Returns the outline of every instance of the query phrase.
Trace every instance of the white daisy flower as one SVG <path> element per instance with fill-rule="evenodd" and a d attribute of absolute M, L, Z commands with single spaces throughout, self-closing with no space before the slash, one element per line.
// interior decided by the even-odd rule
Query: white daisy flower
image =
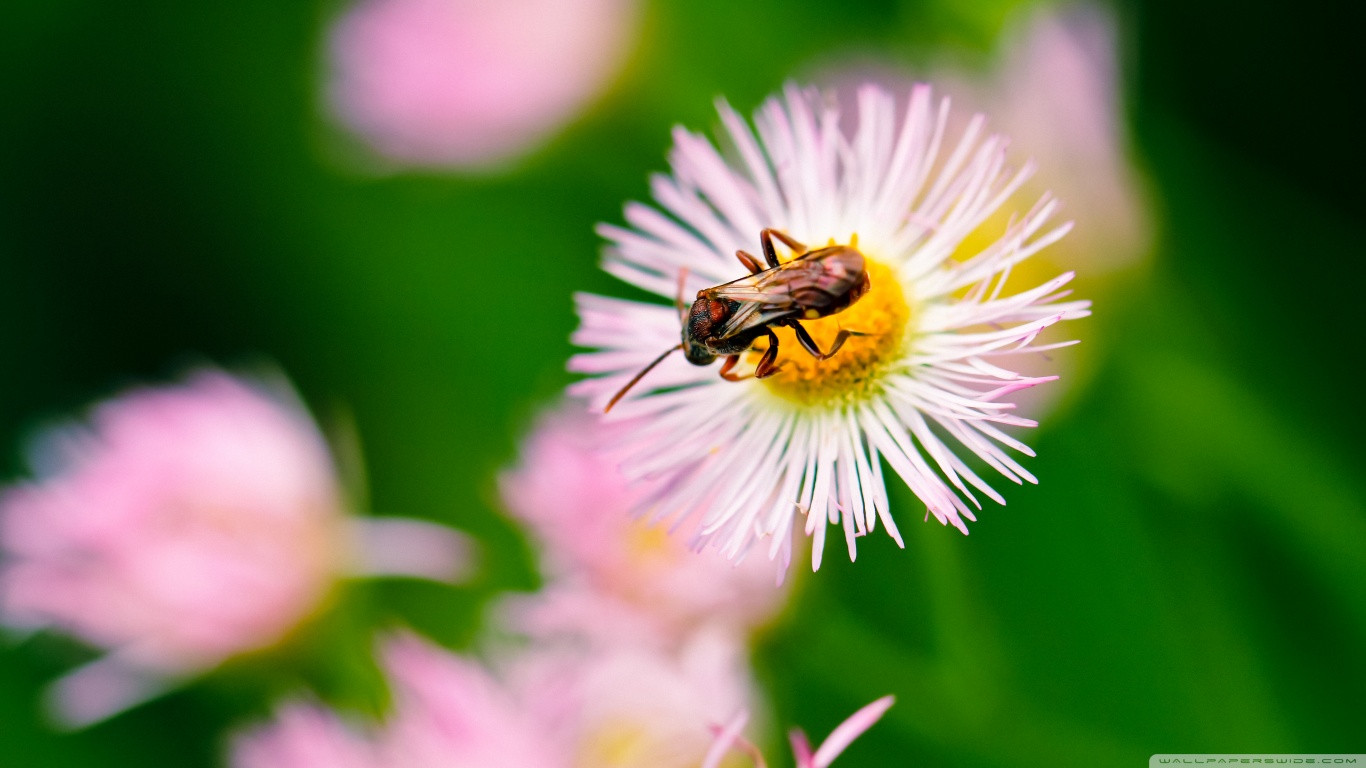
<path fill-rule="evenodd" d="M 834 100 L 791 85 L 757 110 L 752 127 L 722 100 L 723 154 L 707 138 L 676 128 L 670 158 L 673 174 L 652 177 L 653 197 L 665 212 L 634 202 L 624 208 L 629 228 L 601 225 L 600 232 L 609 242 L 603 269 L 635 286 L 671 300 L 745 277 L 751 271 L 735 253 L 760 253 L 760 232 L 769 227 L 797 245 L 778 248 L 778 257 L 791 260 L 805 247 L 847 246 L 861 255 L 870 288 L 845 310 L 812 320 L 808 302 L 766 306 L 751 315 L 773 325 L 803 326 L 817 347 L 828 353 L 844 330 L 855 332 L 833 356 L 819 361 L 800 344 L 799 327 L 773 327 L 779 342 L 776 372 L 763 369 L 762 352 L 771 342 L 758 330 L 756 347 L 729 361 L 742 374 L 759 367 L 772 375 L 737 382 L 718 376 L 695 339 L 680 346 L 681 312 L 674 306 L 579 294 L 580 326 L 572 341 L 593 350 L 570 360 L 570 369 L 594 376 L 570 387 L 601 409 L 663 351 L 688 346 L 688 358 L 667 353 L 608 416 L 635 421 L 624 445 L 623 474 L 653 488 L 637 511 L 654 521 L 696 519 L 694 547 L 714 546 L 732 558 L 742 557 L 759 543 L 785 570 L 791 562 L 794 521 L 804 515 L 804 530 L 813 539 L 812 569 L 819 568 L 827 525 L 841 525 L 852 560 L 857 537 L 871 533 L 879 522 L 901 547 L 884 486 L 884 460 L 936 518 L 966 533 L 980 494 L 1004 505 L 1005 500 L 963 460 L 963 449 L 1016 484 L 1037 481 L 1007 450 L 1032 456 L 1032 451 L 1001 428 L 1032 427 L 1036 422 L 1012 414 L 1011 393 L 1057 377 L 1029 377 L 1010 371 L 1009 360 L 1073 342 L 1037 343 L 1040 332 L 1059 321 L 1089 315 L 1089 301 L 1062 301 L 1069 272 L 1031 290 L 1002 295 L 1012 267 L 1062 237 L 1070 224 L 1049 227 L 1059 203 L 1047 195 L 999 233 L 978 230 L 1031 174 L 1031 166 L 1012 171 L 1006 161 L 1007 139 L 984 133 L 985 118 L 976 116 L 956 141 L 945 135 L 949 100 L 935 101 L 928 86 L 916 86 L 906 106 L 871 85 L 860 91 L 852 129 L 833 106 Z M 744 282 L 751 291 L 721 308 L 722 315 L 748 314 L 750 302 L 763 299 L 758 278 Z"/>

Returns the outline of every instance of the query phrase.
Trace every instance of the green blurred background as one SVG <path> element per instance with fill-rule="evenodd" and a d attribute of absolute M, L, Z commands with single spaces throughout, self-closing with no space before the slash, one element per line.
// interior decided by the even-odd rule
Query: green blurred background
<path fill-rule="evenodd" d="M 267 709 L 271 697 L 307 683 L 336 701 L 373 699 L 376 680 L 367 660 L 370 626 L 402 621 L 454 647 L 470 643 L 488 597 L 537 584 L 526 542 L 498 510 L 493 480 L 535 412 L 563 388 L 573 315 L 568 288 L 625 292 L 597 269 L 596 221 L 619 221 L 623 200 L 647 198 L 646 173 L 662 170 L 672 124 L 711 128 L 719 93 L 746 113 L 785 81 L 851 52 L 914 65 L 943 50 L 986 60 L 1017 1 L 650 2 L 629 67 L 593 109 L 509 174 L 473 178 L 441 173 L 359 174 L 337 162 L 319 95 L 324 25 L 342 7 L 331 3 L 8 0 L 0 12 L 0 448 L 7 477 L 22 471 L 21 440 L 35 428 L 131 383 L 162 380 L 197 362 L 280 365 L 330 430 L 354 424 L 362 442 L 373 510 L 447 521 L 479 535 L 489 550 L 484 577 L 463 591 L 413 583 L 356 588 L 288 658 L 241 662 L 208 680 L 76 736 L 50 733 L 34 709 L 39 689 L 89 653 L 46 637 L 0 648 L 0 767 L 219 765 L 223 730 Z M 1155 200 L 1153 264 L 1125 276 L 1123 290 L 1097 290 L 1092 372 L 1033 437 L 1040 487 L 1006 489 L 1010 507 L 986 512 L 969 537 L 919 521 L 909 492 L 897 492 L 907 552 L 878 536 L 862 543 L 857 564 L 832 555 L 755 653 L 779 723 L 801 724 L 818 738 L 857 706 L 891 691 L 898 706 L 841 760 L 848 766 L 1140 766 L 1152 752 L 1366 752 L 1366 493 L 1358 411 L 1351 402 L 1362 338 L 1363 155 L 1350 111 L 1361 90 L 1355 30 L 1329 4 L 1255 7 L 1244 2 L 1156 0 L 1118 5 L 1129 125 Z"/>

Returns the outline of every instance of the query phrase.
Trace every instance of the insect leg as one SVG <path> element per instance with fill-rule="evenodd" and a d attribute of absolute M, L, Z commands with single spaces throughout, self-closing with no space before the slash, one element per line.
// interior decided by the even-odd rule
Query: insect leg
<path fill-rule="evenodd" d="M 850 336 L 863 336 L 868 334 L 842 329 L 838 332 L 828 352 L 822 352 L 817 344 L 806 329 L 797 321 L 793 320 L 789 324 L 795 331 L 798 341 L 809 354 L 819 360 L 825 360 L 834 356 Z"/>
<path fill-rule="evenodd" d="M 775 364 L 777 357 L 779 345 L 779 339 L 771 328 L 765 328 L 769 341 L 769 346 L 764 351 L 756 367 L 754 375 L 757 379 L 766 378 L 778 372 L 780 366 Z"/>
<path fill-rule="evenodd" d="M 738 382 L 750 377 L 748 375 L 741 375 L 730 372 L 739 361 L 740 355 L 729 355 L 726 358 L 719 371 L 719 375 L 727 381 L 734 382 Z"/>
<path fill-rule="evenodd" d="M 771 238 L 776 237 L 793 251 L 795 257 L 807 252 L 807 247 L 780 231 L 770 228 L 764 228 L 760 236 L 766 260 L 769 266 L 775 268 L 780 265 Z"/>
<path fill-rule="evenodd" d="M 752 274 L 757 274 L 763 270 L 755 257 L 743 250 L 736 251 L 737 260 L 738 258 Z"/>

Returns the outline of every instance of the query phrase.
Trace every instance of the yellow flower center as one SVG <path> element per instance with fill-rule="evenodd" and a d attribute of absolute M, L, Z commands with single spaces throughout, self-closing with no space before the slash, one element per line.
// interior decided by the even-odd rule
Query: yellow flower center
<path fill-rule="evenodd" d="M 779 339 L 778 372 L 762 381 L 772 393 L 785 400 L 808 406 L 835 405 L 859 401 L 878 392 L 880 378 L 889 366 L 900 362 L 902 345 L 912 312 L 893 269 L 865 255 L 865 268 L 870 278 L 870 290 L 850 307 L 832 316 L 801 322 L 821 351 L 828 353 L 840 331 L 848 330 L 862 335 L 850 335 L 834 356 L 824 361 L 815 358 L 802 347 L 792 328 L 774 328 Z M 761 339 L 750 353 L 750 361 L 756 364 L 768 341 Z"/>

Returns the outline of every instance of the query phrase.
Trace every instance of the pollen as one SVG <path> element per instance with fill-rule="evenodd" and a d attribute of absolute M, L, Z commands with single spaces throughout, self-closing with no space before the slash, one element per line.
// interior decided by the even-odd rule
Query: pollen
<path fill-rule="evenodd" d="M 845 310 L 829 317 L 801 320 L 802 324 L 822 351 L 828 352 L 841 329 L 860 334 L 850 335 L 834 356 L 826 360 L 817 360 L 802 347 L 793 329 L 782 327 L 774 329 L 779 339 L 778 371 L 760 382 L 773 394 L 785 400 L 808 406 L 838 405 L 862 400 L 881 391 L 880 382 L 884 373 L 904 360 L 901 352 L 912 313 L 898 278 L 891 268 L 865 255 L 865 268 L 869 276 L 870 291 Z M 767 343 L 762 338 L 749 355 L 750 363 L 757 363 Z"/>

